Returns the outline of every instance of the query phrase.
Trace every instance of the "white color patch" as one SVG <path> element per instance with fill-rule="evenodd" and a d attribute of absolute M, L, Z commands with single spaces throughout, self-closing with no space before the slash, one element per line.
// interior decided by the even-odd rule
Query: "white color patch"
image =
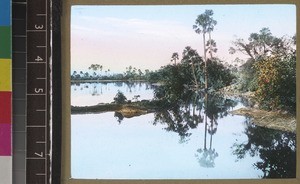
<path fill-rule="evenodd" d="M 0 156 L 0 179 L 1 177 L 0 183 L 7 184 L 12 184 L 12 157 L 10 156 Z"/>

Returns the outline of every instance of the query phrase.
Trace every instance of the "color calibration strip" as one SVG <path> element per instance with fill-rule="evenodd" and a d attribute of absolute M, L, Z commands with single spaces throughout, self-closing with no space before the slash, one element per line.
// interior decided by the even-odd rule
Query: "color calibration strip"
<path fill-rule="evenodd" d="M 1 183 L 12 184 L 12 64 L 11 33 L 11 28 L 12 30 L 11 21 L 11 0 L 1 0 L 0 3 L 0 177 Z"/>

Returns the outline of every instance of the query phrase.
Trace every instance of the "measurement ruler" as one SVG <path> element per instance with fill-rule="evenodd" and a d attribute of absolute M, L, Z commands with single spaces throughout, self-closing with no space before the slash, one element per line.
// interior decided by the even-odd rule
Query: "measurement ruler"
<path fill-rule="evenodd" d="M 49 123 L 50 115 L 50 77 L 49 72 L 50 65 L 49 61 L 50 53 L 50 28 L 49 24 L 50 0 L 27 0 L 27 24 L 26 28 L 27 44 L 27 52 L 26 56 L 27 60 L 26 64 L 27 72 L 27 92 L 26 96 L 27 100 L 27 119 L 26 130 L 27 134 L 26 141 L 26 184 L 46 184 L 50 183 L 50 127 Z"/>

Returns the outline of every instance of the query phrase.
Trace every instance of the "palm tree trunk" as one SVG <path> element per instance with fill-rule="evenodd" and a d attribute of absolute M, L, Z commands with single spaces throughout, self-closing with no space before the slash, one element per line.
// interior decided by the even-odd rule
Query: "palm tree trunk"
<path fill-rule="evenodd" d="M 210 54 L 211 60 L 213 56 L 212 55 L 211 41 L 211 32 L 209 30 L 209 48 L 210 52 L 209 50 Z"/>
<path fill-rule="evenodd" d="M 204 141 L 204 148 L 206 151 L 207 147 L 207 116 L 205 111 L 205 128 Z"/>
<path fill-rule="evenodd" d="M 214 121 L 213 123 L 214 116 L 212 116 L 211 126 L 211 130 L 210 143 L 210 150 L 212 147 L 212 139 L 213 133 L 213 129 Z"/>
<path fill-rule="evenodd" d="M 207 91 L 208 86 L 208 82 L 207 67 L 207 63 L 206 52 L 205 37 L 205 31 L 203 34 L 203 40 L 204 54 L 204 59 L 205 65 L 204 69 L 205 79 L 205 91 Z"/>

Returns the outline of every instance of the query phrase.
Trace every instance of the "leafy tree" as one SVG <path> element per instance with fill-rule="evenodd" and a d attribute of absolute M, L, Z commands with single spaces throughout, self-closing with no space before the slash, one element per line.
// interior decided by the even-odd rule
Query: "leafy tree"
<path fill-rule="evenodd" d="M 87 79 L 89 79 L 90 76 L 88 72 L 85 72 L 84 74 L 84 78 Z"/>
<path fill-rule="evenodd" d="M 114 102 L 118 104 L 124 104 L 125 103 L 127 99 L 124 94 L 120 91 L 119 90 L 114 98 Z"/>
<path fill-rule="evenodd" d="M 234 41 L 233 42 L 234 47 L 230 47 L 229 51 L 232 55 L 233 54 L 237 52 L 240 52 L 248 56 L 252 59 L 256 61 L 257 61 L 266 57 L 275 55 L 278 56 L 282 57 L 292 53 L 294 49 L 293 48 L 294 43 L 293 38 L 289 38 L 285 36 L 284 36 L 280 38 L 273 36 L 269 28 L 263 28 L 258 32 L 260 33 L 251 33 L 249 37 L 247 42 L 243 39 L 240 38 Z"/>
<path fill-rule="evenodd" d="M 206 44 L 206 47 L 210 49 L 207 49 L 210 55 L 210 58 L 214 58 L 213 57 L 212 53 L 216 53 L 217 52 L 217 48 L 216 41 L 212 39 L 211 40 L 211 36 L 209 33 L 209 39 Z"/>
<path fill-rule="evenodd" d="M 183 51 L 181 63 L 186 65 L 189 66 L 190 66 L 192 75 L 193 77 L 193 84 L 194 84 L 196 89 L 201 86 L 199 85 L 202 83 L 204 83 L 204 80 L 202 75 L 203 61 L 201 57 L 199 55 L 196 50 L 192 49 L 190 46 L 186 46 L 188 47 L 185 47 L 184 51 Z M 200 78 L 200 82 L 199 80 Z M 197 66 L 199 67 L 196 67 Z"/>
<path fill-rule="evenodd" d="M 254 92 L 253 91 L 257 90 L 257 72 L 255 67 L 254 66 L 255 61 L 252 59 L 248 59 L 244 64 L 240 66 L 239 73 L 238 81 L 239 85 L 238 89 L 243 92 L 250 91 Z"/>
<path fill-rule="evenodd" d="M 255 67 L 258 71 L 258 88 L 255 94 L 262 108 L 267 109 L 284 109 L 288 110 L 292 112 L 296 112 L 296 57 L 290 57 L 285 58 L 275 57 L 269 57 L 255 64 Z"/>
<path fill-rule="evenodd" d="M 136 70 L 138 70 L 134 67 L 130 66 L 128 67 L 126 67 L 126 71 L 125 71 L 124 75 L 126 79 L 134 79 L 137 75 Z"/>
<path fill-rule="evenodd" d="M 149 71 L 146 75 L 146 80 L 152 83 L 154 83 L 160 81 L 161 81 L 162 77 L 161 79 L 162 75 L 161 77 L 161 72 L 159 71 Z"/>
<path fill-rule="evenodd" d="M 77 73 L 77 71 L 73 71 L 72 76 L 71 74 L 71 79 L 74 79 L 72 80 L 76 79 Z"/>
<path fill-rule="evenodd" d="M 285 36 L 281 37 L 277 37 L 273 36 L 269 28 L 263 28 L 257 33 L 251 33 L 247 42 L 243 39 L 239 38 L 233 42 L 234 47 L 229 48 L 229 52 L 232 54 L 239 52 L 244 54 L 249 57 L 247 61 L 240 67 L 240 72 L 239 89 L 242 91 L 256 91 L 258 88 L 258 81 L 257 81 L 259 73 L 259 67 L 254 67 L 255 63 L 260 62 L 267 61 L 269 57 L 284 58 L 292 56 L 290 55 L 295 55 L 295 36 L 291 38 Z M 260 64 L 263 65 L 263 63 Z"/>
<path fill-rule="evenodd" d="M 140 79 L 142 78 L 143 72 L 142 73 L 141 69 L 138 69 L 139 80 Z"/>
<path fill-rule="evenodd" d="M 208 79 L 209 86 L 208 87 L 212 89 L 217 90 L 223 87 L 230 85 L 231 83 L 234 78 L 233 74 L 231 73 L 229 68 L 225 67 L 222 63 L 222 61 L 216 58 L 214 58 L 212 59 L 207 61 L 207 65 Z"/>
<path fill-rule="evenodd" d="M 102 71 L 103 67 L 102 65 L 96 64 L 91 64 L 91 66 L 87 69 L 94 71 L 93 73 L 95 78 L 97 76 L 97 72 L 98 70 Z M 98 75 L 99 77 L 99 72 Z"/>
<path fill-rule="evenodd" d="M 171 62 L 174 62 L 174 65 L 176 65 L 176 61 L 179 60 L 179 56 L 177 52 L 174 52 L 171 57 Z"/>
<path fill-rule="evenodd" d="M 80 71 L 80 77 L 82 78 L 84 75 L 83 71 Z"/>

